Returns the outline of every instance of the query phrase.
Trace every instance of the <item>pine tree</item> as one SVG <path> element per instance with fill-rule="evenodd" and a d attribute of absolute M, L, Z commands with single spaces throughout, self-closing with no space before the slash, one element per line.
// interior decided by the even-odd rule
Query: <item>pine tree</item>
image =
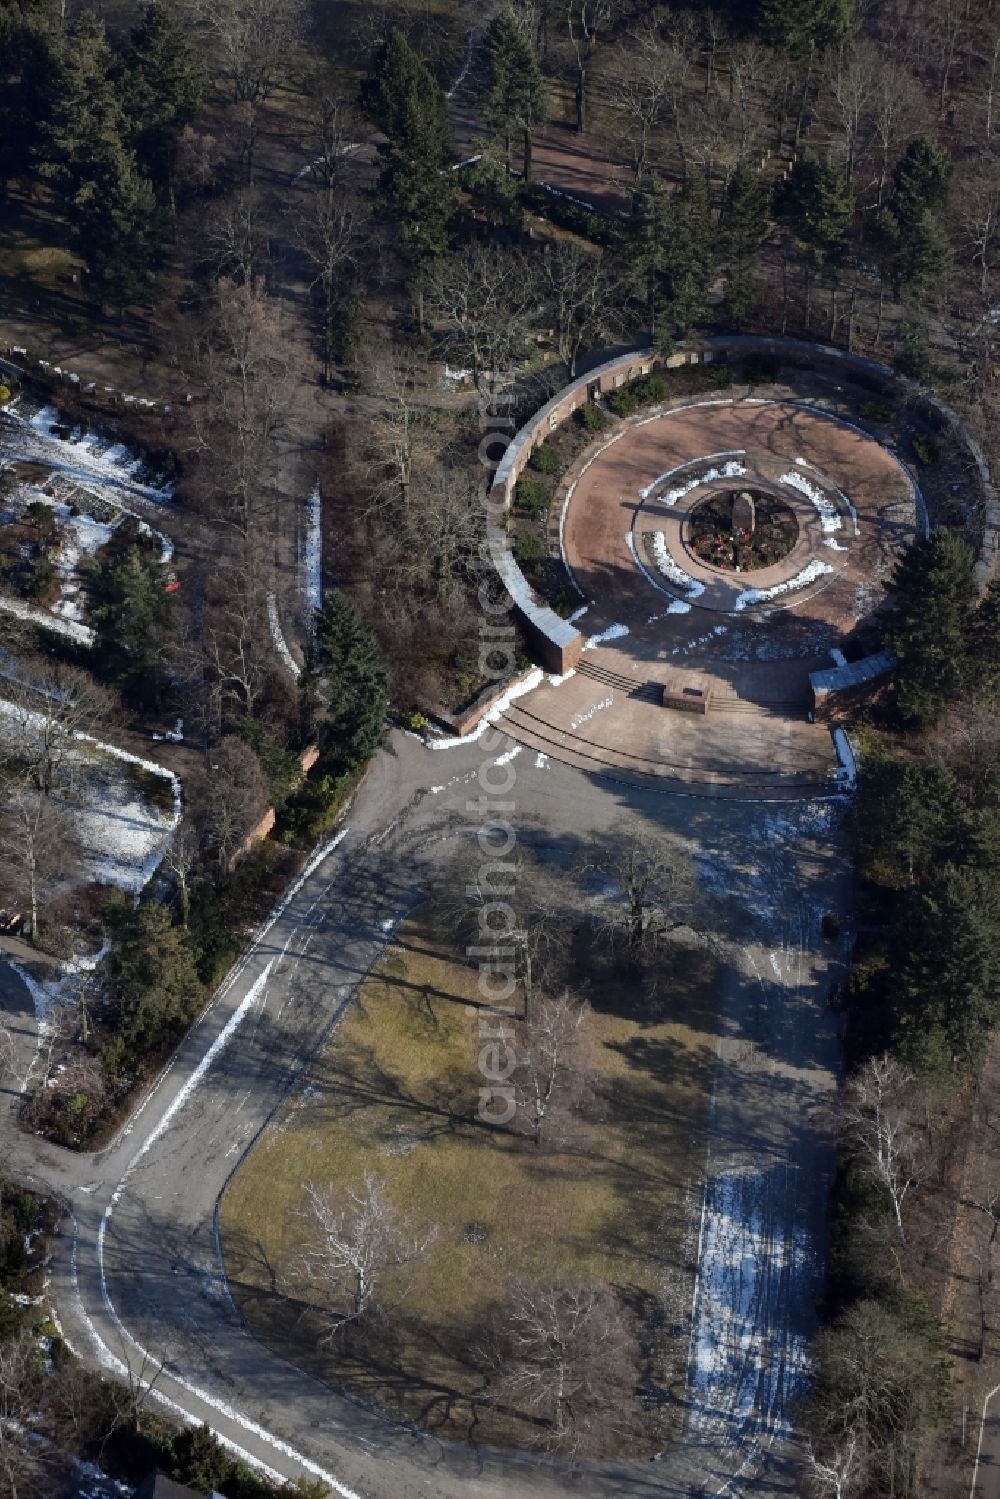
<path fill-rule="evenodd" d="M 120 305 L 147 292 L 163 245 L 153 195 L 124 141 L 125 121 L 111 76 L 112 58 L 102 24 L 87 12 L 67 30 L 49 84 L 49 118 L 39 134 L 38 155 L 42 174 L 50 180 L 71 228 L 74 244 L 89 268 L 101 298 Z"/>
<path fill-rule="evenodd" d="M 894 986 L 895 1007 L 904 1053 L 910 1045 L 920 1047 L 923 1033 L 939 1034 L 956 1066 L 970 1070 L 980 1059 L 986 1040 L 1000 1017 L 1000 887 L 992 871 L 946 864 L 904 909 L 898 945 L 903 954 Z"/>
<path fill-rule="evenodd" d="M 914 225 L 926 210 L 935 210 L 941 207 L 946 199 L 951 175 L 951 158 L 945 148 L 927 137 L 916 137 L 909 145 L 894 174 L 894 185 L 890 203 L 890 210 L 902 229 L 907 229 Z"/>
<path fill-rule="evenodd" d="M 715 272 L 714 233 L 704 178 L 699 174 L 690 174 L 676 193 L 668 194 L 658 180 L 652 177 L 637 189 L 629 247 L 630 270 L 635 285 L 644 302 L 656 346 L 668 349 L 677 338 L 683 338 L 707 315 L 709 294 Z"/>
<path fill-rule="evenodd" d="M 511 138 L 515 130 L 522 131 L 524 180 L 530 182 L 532 130 L 544 119 L 546 100 L 545 85 L 534 54 L 522 28 L 509 11 L 501 11 L 491 22 L 484 37 L 476 74 L 476 90 L 484 118 L 502 136 L 508 170 L 511 165 Z"/>
<path fill-rule="evenodd" d="M 683 338 L 707 316 L 710 292 L 715 273 L 715 229 L 711 218 L 706 181 L 700 173 L 689 173 L 671 203 L 673 232 L 667 243 L 666 275 L 668 283 L 669 315 L 675 337 Z"/>
<path fill-rule="evenodd" d="M 49 96 L 46 84 L 55 66 L 55 42 L 58 34 L 50 24 L 52 7 L 50 0 L 21 0 L 20 4 L 10 3 L 0 7 L 0 108 L 0 192 L 5 193 L 9 180 L 27 175 L 35 162 L 37 136 L 48 115 Z"/>
<path fill-rule="evenodd" d="M 361 87 L 361 106 L 388 138 L 379 148 L 383 163 L 380 185 L 401 227 L 405 245 L 418 267 L 446 252 L 448 241 L 448 225 L 454 205 L 454 187 L 450 171 L 451 141 L 445 97 L 436 80 L 399 30 L 393 30 L 379 51 L 371 71 Z"/>
<path fill-rule="evenodd" d="M 364 623 L 353 604 L 339 590 L 329 593 L 321 610 L 317 612 L 314 650 L 302 684 L 304 711 L 317 730 L 324 755 L 346 766 L 358 764 L 370 757 L 383 741 L 389 679 L 380 661 L 376 636 Z"/>
<path fill-rule="evenodd" d="M 160 0 L 151 0 L 132 35 L 121 82 L 130 143 L 143 170 L 155 186 L 158 198 L 173 210 L 173 168 L 178 142 L 183 129 L 195 118 L 203 95 L 203 78 L 187 31 L 175 10 Z"/>
<path fill-rule="evenodd" d="M 953 255 L 949 238 L 938 216 L 926 208 L 901 231 L 898 250 L 895 259 L 895 273 L 899 290 L 912 298 L 937 298 L 946 282 L 952 266 Z"/>
<path fill-rule="evenodd" d="M 146 1055 L 179 1035 L 197 1012 L 203 993 L 192 946 L 183 928 L 173 925 L 168 908 L 156 902 L 136 907 L 123 900 L 113 905 L 106 915 L 111 944 L 108 960 L 109 991 L 118 1045 L 118 1064 L 133 1067 Z"/>
<path fill-rule="evenodd" d="M 762 40 L 789 56 L 800 59 L 822 50 L 842 39 L 846 34 L 850 24 L 853 8 L 851 0 L 760 0 L 757 10 L 757 28 Z"/>
<path fill-rule="evenodd" d="M 898 705 L 904 720 L 921 728 L 934 724 L 949 702 L 960 696 L 970 678 L 967 647 L 974 603 L 977 597 L 972 554 L 967 544 L 948 530 L 936 530 L 929 539 L 917 539 L 898 564 L 893 581 L 895 600 L 885 639 L 897 657 L 896 692 Z"/>
<path fill-rule="evenodd" d="M 981 698 L 987 700 L 995 697 L 1000 687 L 1000 581 L 993 579 L 973 615 L 970 625 L 969 664 L 970 688 Z"/>
<path fill-rule="evenodd" d="M 799 157 L 789 178 L 780 191 L 777 201 L 778 213 L 789 226 L 804 254 L 806 293 L 805 324 L 809 327 L 813 276 L 834 273 L 843 255 L 853 210 L 850 191 L 841 174 L 819 162 L 813 153 L 806 151 Z"/>
<path fill-rule="evenodd" d="M 753 279 L 759 251 L 769 227 L 768 198 L 756 175 L 746 163 L 740 162 L 732 173 L 727 188 L 720 225 L 722 246 L 727 263 L 725 278 L 727 304 L 731 315 L 737 324 L 748 316 L 754 301 Z"/>
<path fill-rule="evenodd" d="M 161 567 L 146 560 L 135 546 L 122 556 L 99 567 L 92 579 L 92 612 L 96 634 L 96 649 L 103 669 L 112 680 L 118 681 L 133 700 L 152 706 L 156 703 L 165 685 L 160 646 L 163 626 L 168 612 L 168 600 L 163 588 Z"/>

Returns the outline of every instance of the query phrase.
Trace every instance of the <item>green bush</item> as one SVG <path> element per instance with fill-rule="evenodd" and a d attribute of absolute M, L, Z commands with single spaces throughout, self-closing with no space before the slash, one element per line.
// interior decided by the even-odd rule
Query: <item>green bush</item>
<path fill-rule="evenodd" d="M 888 424 L 892 422 L 896 414 L 895 407 L 888 401 L 873 399 L 865 399 L 858 402 L 858 413 L 863 419 L 883 424 Z"/>
<path fill-rule="evenodd" d="M 918 435 L 913 437 L 912 444 L 915 455 L 921 464 L 926 466 L 937 463 L 939 459 L 939 450 L 932 440 L 926 437 Z"/>
<path fill-rule="evenodd" d="M 612 392 L 607 397 L 607 404 L 618 416 L 626 416 L 632 414 L 642 406 L 663 400 L 667 396 L 668 386 L 666 378 L 658 373 L 640 377 Z"/>
<path fill-rule="evenodd" d="M 602 407 L 589 400 L 585 405 L 577 409 L 575 413 L 575 420 L 588 432 L 594 434 L 602 432 L 607 425 L 607 416 Z"/>
<path fill-rule="evenodd" d="M 278 836 L 287 842 L 294 840 L 314 840 L 328 829 L 335 816 L 350 780 L 349 776 L 326 773 L 309 776 L 293 794 L 285 805 L 278 824 Z"/>
<path fill-rule="evenodd" d="M 751 386 L 772 383 L 777 379 L 781 368 L 781 360 L 777 355 L 759 354 L 746 360 L 744 364 L 744 381 Z"/>
<path fill-rule="evenodd" d="M 529 465 L 541 473 L 548 475 L 556 475 L 560 471 L 561 461 L 558 451 L 549 443 L 544 442 L 534 448 L 529 457 Z"/>
<path fill-rule="evenodd" d="M 639 404 L 651 404 L 665 399 L 668 393 L 667 379 L 663 375 L 650 373 L 634 381 L 632 386 Z"/>
<path fill-rule="evenodd" d="M 704 382 L 709 389 L 724 389 L 730 387 L 733 382 L 733 375 L 731 367 L 728 363 L 722 362 L 703 366 Z"/>
<path fill-rule="evenodd" d="M 7 403 L 11 398 L 12 394 L 11 390 L 6 384 L 0 383 L 0 405 Z"/>
<path fill-rule="evenodd" d="M 546 555 L 546 548 L 539 536 L 529 533 L 516 537 L 514 544 L 514 556 L 518 563 L 524 565 L 533 565 L 542 561 Z"/>
<path fill-rule="evenodd" d="M 548 509 L 552 495 L 550 485 L 543 479 L 526 476 L 518 480 L 515 486 L 514 497 L 515 507 L 523 513 L 534 516 L 542 514 Z"/>
<path fill-rule="evenodd" d="M 638 408 L 639 402 L 634 390 L 631 386 L 624 386 L 619 389 L 611 392 L 606 399 L 607 406 L 617 415 L 623 417 L 633 414 Z"/>

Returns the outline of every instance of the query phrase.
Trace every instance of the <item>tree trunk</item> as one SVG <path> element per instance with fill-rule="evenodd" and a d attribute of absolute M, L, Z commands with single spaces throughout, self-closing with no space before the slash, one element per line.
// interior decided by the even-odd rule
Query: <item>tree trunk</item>
<path fill-rule="evenodd" d="M 585 133 L 587 123 L 586 110 L 586 66 L 580 62 L 575 92 L 576 127 L 577 133 Z"/>
<path fill-rule="evenodd" d="M 532 132 L 530 126 L 525 126 L 523 133 L 523 179 L 525 184 L 530 183 L 532 172 Z"/>
<path fill-rule="evenodd" d="M 811 51 L 805 75 L 799 105 L 794 134 L 794 146 L 797 152 L 800 142 L 801 132 L 803 127 L 806 104 L 811 81 L 811 77 L 813 65 L 813 54 Z"/>

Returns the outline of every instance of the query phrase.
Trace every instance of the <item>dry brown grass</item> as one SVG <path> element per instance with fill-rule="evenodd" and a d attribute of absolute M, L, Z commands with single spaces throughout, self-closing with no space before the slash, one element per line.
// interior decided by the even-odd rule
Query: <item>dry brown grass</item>
<path fill-rule="evenodd" d="M 485 1127 L 474 1118 L 479 1085 L 476 974 L 443 950 L 421 917 L 407 923 L 303 1087 L 240 1170 L 224 1197 L 221 1232 L 232 1287 L 252 1328 L 292 1357 L 394 1411 L 459 1437 L 476 1421 L 479 1437 L 517 1440 L 517 1433 L 470 1403 L 483 1384 L 469 1351 L 507 1280 L 514 1273 L 541 1280 L 561 1274 L 613 1285 L 645 1324 L 646 1352 L 665 1389 L 665 1360 L 655 1352 L 660 1322 L 670 1323 L 689 1299 L 688 1195 L 702 1163 L 706 1086 L 713 1054 L 716 966 L 704 952 L 679 949 L 669 957 L 669 1016 L 645 1014 L 635 975 L 608 968 L 593 1015 L 593 1059 L 600 1082 L 600 1102 L 539 1147 L 514 1134 Z M 304 1183 L 349 1185 L 368 1168 L 384 1178 L 391 1201 L 417 1225 L 439 1224 L 439 1236 L 429 1256 L 408 1273 L 409 1292 L 391 1320 L 392 1338 L 363 1356 L 355 1349 L 317 1346 L 323 1328 L 314 1311 L 276 1293 L 296 1289 L 292 1268 L 306 1231 Z M 486 1228 L 480 1243 L 469 1242 L 465 1233 L 473 1222 Z"/>

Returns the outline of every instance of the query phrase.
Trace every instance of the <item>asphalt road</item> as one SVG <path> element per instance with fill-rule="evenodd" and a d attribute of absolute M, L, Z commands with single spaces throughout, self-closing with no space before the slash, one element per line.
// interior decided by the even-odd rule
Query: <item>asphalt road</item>
<path fill-rule="evenodd" d="M 227 1180 L 330 1031 L 397 923 L 432 884 L 442 862 L 479 824 L 469 807 L 480 768 L 511 746 L 499 735 L 433 754 L 399 733 L 373 765 L 337 838 L 241 960 L 136 1116 L 110 1148 L 93 1157 L 56 1150 L 18 1130 L 13 1090 L 0 1129 L 7 1170 L 59 1193 L 69 1212 L 53 1256 L 51 1290 L 66 1338 L 83 1359 L 121 1375 L 153 1382 L 155 1394 L 280 1476 L 322 1475 L 337 1493 L 412 1499 L 416 1496 L 673 1495 L 793 1492 L 788 1459 L 788 1403 L 800 1384 L 800 1351 L 812 1328 L 812 1298 L 822 1266 L 825 1186 L 832 1157 L 816 1113 L 835 1077 L 838 1040 L 824 999 L 836 961 L 819 940 L 819 913 L 841 906 L 847 886 L 829 803 L 757 806 L 679 798 L 608 784 L 556 763 L 540 768 L 526 752 L 516 762 L 514 826 L 555 860 L 572 860 L 582 845 L 634 817 L 691 840 L 729 938 L 730 966 L 718 1055 L 705 1214 L 713 1222 L 715 1194 L 738 1178 L 741 1222 L 755 1263 L 753 1305 L 727 1312 L 725 1277 L 713 1279 L 706 1243 L 698 1316 L 704 1326 L 721 1315 L 727 1347 L 716 1370 L 692 1376 L 686 1437 L 658 1461 L 595 1465 L 568 1476 L 544 1460 L 453 1446 L 385 1422 L 278 1359 L 245 1332 L 229 1294 L 216 1238 L 216 1213 Z M 33 1029 L 21 982 L 2 964 L 4 1003 L 19 1008 L 20 1067 L 33 1049 Z"/>

